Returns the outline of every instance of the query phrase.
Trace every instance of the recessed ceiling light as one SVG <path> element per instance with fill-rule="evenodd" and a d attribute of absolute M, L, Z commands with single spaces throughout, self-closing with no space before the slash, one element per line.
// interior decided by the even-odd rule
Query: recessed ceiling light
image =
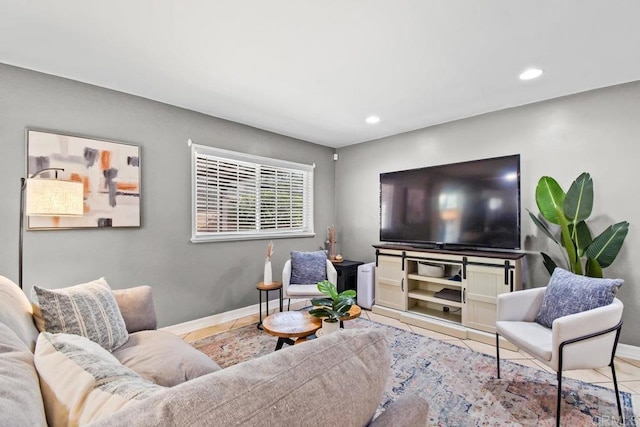
<path fill-rule="evenodd" d="M 534 79 L 542 75 L 543 73 L 544 72 L 540 69 L 532 68 L 522 72 L 518 77 L 522 80 L 529 80 Z"/>
<path fill-rule="evenodd" d="M 379 122 L 380 120 L 381 119 L 377 116 L 373 115 L 366 117 L 366 122 L 369 124 L 375 124 Z"/>

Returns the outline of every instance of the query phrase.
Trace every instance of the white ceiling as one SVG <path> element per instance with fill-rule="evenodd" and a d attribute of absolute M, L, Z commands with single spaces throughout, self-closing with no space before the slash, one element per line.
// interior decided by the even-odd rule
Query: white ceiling
<path fill-rule="evenodd" d="M 640 1 L 636 0 L 281 0 L 113 0 L 107 1 L 67 0 L 0 0 L 0 62 L 6 63 L 125 92 L 332 147 L 340 147 L 497 110 L 625 82 L 640 80 Z M 520 82 L 517 74 L 533 65 L 546 71 L 537 81 Z M 370 113 L 382 117 L 377 125 L 368 125 L 364 120 Z"/>

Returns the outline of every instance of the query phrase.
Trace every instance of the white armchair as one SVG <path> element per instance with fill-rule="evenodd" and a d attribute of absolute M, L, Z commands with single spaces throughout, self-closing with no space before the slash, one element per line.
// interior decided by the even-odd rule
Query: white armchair
<path fill-rule="evenodd" d="M 287 260 L 284 266 L 282 275 L 283 289 L 283 298 L 288 298 L 288 309 L 290 309 L 290 302 L 292 298 L 296 299 L 300 299 L 321 297 L 324 295 L 317 289 L 317 283 L 309 284 L 300 284 L 290 283 L 291 277 L 291 260 Z M 329 259 L 326 260 L 327 270 L 327 280 L 334 284 L 337 284 L 337 271 Z"/>
<path fill-rule="evenodd" d="M 620 420 L 622 420 L 622 412 L 616 375 L 613 360 L 622 324 L 623 303 L 616 298 L 609 305 L 554 319 L 551 329 L 534 322 L 541 306 L 546 288 L 536 288 L 507 294 L 499 295 L 497 305 L 496 337 L 497 375 L 500 379 L 499 336 L 503 337 L 557 372 L 558 390 L 557 396 L 556 425 L 560 425 L 561 391 L 562 370 L 587 369 L 601 368 L 607 366 L 611 368 Z"/>

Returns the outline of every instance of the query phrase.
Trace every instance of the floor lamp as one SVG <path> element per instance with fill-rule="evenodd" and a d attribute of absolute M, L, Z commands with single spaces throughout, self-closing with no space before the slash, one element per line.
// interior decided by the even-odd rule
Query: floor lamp
<path fill-rule="evenodd" d="M 82 182 L 61 180 L 57 179 L 58 170 L 63 172 L 63 168 L 47 168 L 34 173 L 29 179 L 21 178 L 20 209 L 19 258 L 19 274 L 18 283 L 21 289 L 23 288 L 23 253 L 24 219 L 25 216 L 82 216 L 84 195 Z M 55 179 L 37 177 L 48 171 L 55 171 Z"/>

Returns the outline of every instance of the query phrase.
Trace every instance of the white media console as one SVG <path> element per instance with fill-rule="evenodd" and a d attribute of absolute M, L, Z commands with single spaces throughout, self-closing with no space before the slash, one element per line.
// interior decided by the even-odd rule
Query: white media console
<path fill-rule="evenodd" d="M 522 289 L 523 262 L 524 254 L 516 253 L 462 250 L 425 249 L 398 245 L 374 245 L 376 252 L 375 301 L 372 311 L 414 325 L 461 338 L 468 338 L 489 343 L 495 342 L 495 335 L 496 301 L 499 294 Z"/>

